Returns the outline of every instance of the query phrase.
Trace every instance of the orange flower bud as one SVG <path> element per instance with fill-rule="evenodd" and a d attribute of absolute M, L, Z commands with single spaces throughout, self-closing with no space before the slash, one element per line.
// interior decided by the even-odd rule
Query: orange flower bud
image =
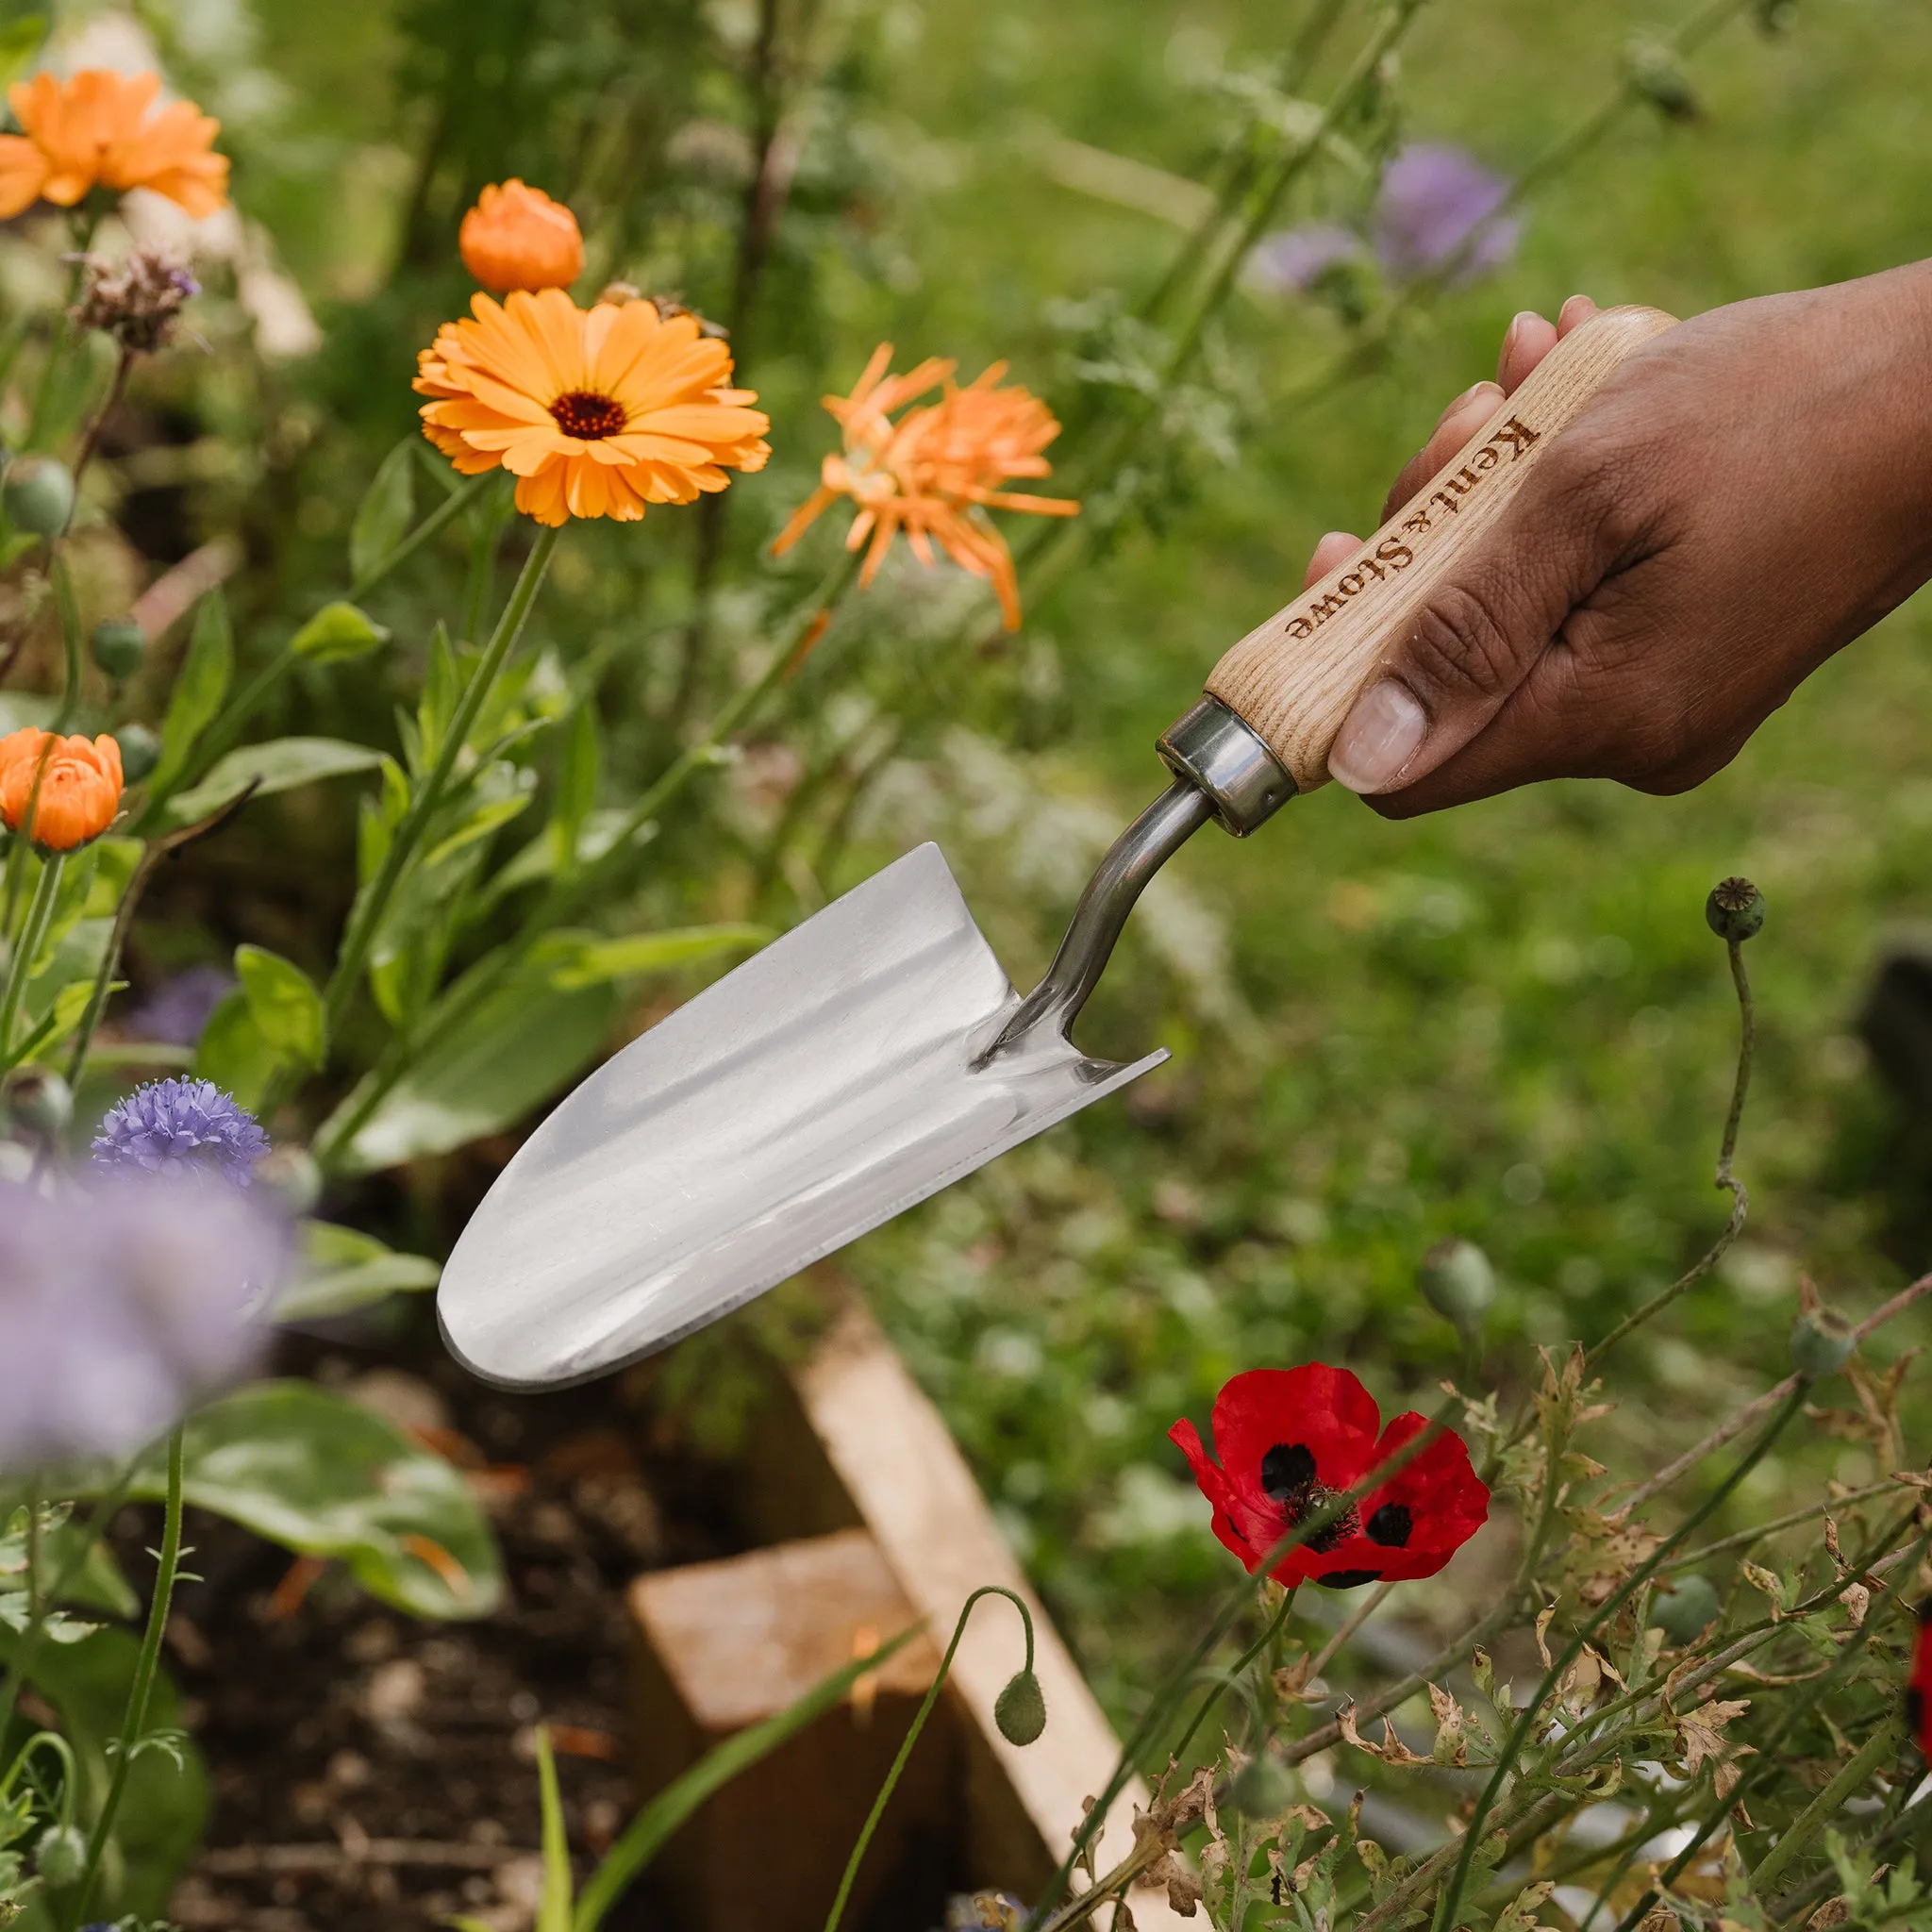
<path fill-rule="evenodd" d="M 92 741 L 80 735 L 64 737 L 28 726 L 0 739 L 0 823 L 48 849 L 68 852 L 106 832 L 118 813 L 125 782 L 119 746 L 114 738 L 105 734 Z"/>
<path fill-rule="evenodd" d="M 486 186 L 461 223 L 458 246 L 466 268 L 483 287 L 497 293 L 567 287 L 583 272 L 584 253 L 581 232 L 571 209 L 514 177 L 500 185 Z"/>

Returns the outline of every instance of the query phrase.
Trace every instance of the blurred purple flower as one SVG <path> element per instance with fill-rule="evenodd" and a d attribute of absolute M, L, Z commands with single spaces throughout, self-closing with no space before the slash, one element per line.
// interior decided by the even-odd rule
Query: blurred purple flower
<path fill-rule="evenodd" d="M 1519 220 L 1497 215 L 1508 192 L 1508 182 L 1482 166 L 1464 150 L 1448 144 L 1425 143 L 1403 148 L 1385 172 L 1374 224 L 1374 249 L 1391 279 L 1407 282 L 1443 267 L 1462 254 L 1457 280 L 1469 279 L 1503 264 L 1514 251 L 1522 231 Z"/>
<path fill-rule="evenodd" d="M 1247 275 L 1261 287 L 1282 293 L 1305 293 L 1328 268 L 1360 252 L 1360 240 L 1347 229 L 1333 224 L 1312 224 L 1267 236 L 1254 249 L 1247 262 Z"/>
<path fill-rule="evenodd" d="M 192 1047 L 198 1041 L 216 1006 L 238 983 L 233 974 L 219 966 L 204 963 L 191 966 L 163 981 L 125 1017 L 126 1028 L 140 1039 Z"/>
<path fill-rule="evenodd" d="M 141 1086 L 105 1116 L 91 1147 L 96 1168 L 172 1176 L 198 1173 L 215 1174 L 242 1188 L 250 1184 L 256 1164 L 269 1149 L 269 1139 L 251 1114 L 209 1080 L 171 1077 Z"/>
<path fill-rule="evenodd" d="M 1510 185 L 1457 146 L 1426 142 L 1403 149 L 1386 170 L 1371 225 L 1374 252 L 1390 280 L 1406 283 L 1458 260 L 1455 280 L 1466 281 L 1499 266 L 1511 256 L 1521 236 L 1521 221 L 1499 213 Z M 1247 274 L 1257 285 L 1279 293 L 1304 293 L 1332 266 L 1361 252 L 1363 242 L 1348 229 L 1330 223 L 1316 223 L 1275 233 L 1260 241 L 1248 258 Z"/>
<path fill-rule="evenodd" d="M 249 1371 L 260 1352 L 264 1332 L 259 1311 L 286 1265 L 290 1232 L 281 1218 L 248 1195 L 212 1179 L 91 1174 L 59 1183 L 51 1194 L 19 1183 L 0 1183 L 0 1468 L 12 1473 L 65 1459 L 127 1453 L 157 1436 L 196 1400 Z"/>

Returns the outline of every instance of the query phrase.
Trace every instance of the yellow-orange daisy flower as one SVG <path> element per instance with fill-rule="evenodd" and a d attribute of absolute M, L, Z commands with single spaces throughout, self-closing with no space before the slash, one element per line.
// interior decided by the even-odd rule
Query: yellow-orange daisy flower
<path fill-rule="evenodd" d="M 143 187 L 173 200 L 197 220 L 225 205 L 229 159 L 211 149 L 220 124 L 186 100 L 172 102 L 151 116 L 147 113 L 160 89 L 159 75 L 150 72 L 125 77 L 107 70 L 86 69 L 63 82 L 45 71 L 8 88 L 8 99 L 24 133 L 0 136 L 0 219 L 10 219 L 42 198 L 62 207 L 74 207 L 98 184 L 118 192 Z"/>
<path fill-rule="evenodd" d="M 486 186 L 459 226 L 459 250 L 466 268 L 483 287 L 497 293 L 567 287 L 583 272 L 584 247 L 579 226 L 570 208 L 514 177 L 499 185 Z"/>
<path fill-rule="evenodd" d="M 36 727 L 25 727 L 0 739 L 0 823 L 44 847 L 67 852 L 99 836 L 113 823 L 120 807 L 125 779 L 118 741 L 112 737 L 59 736 Z"/>
<path fill-rule="evenodd" d="M 571 517 L 636 520 L 652 503 L 687 503 L 727 487 L 726 469 L 756 472 L 769 458 L 768 417 L 752 408 L 755 392 L 724 387 L 733 363 L 724 342 L 702 336 L 695 317 L 664 317 L 647 300 L 579 309 L 563 291 L 512 291 L 502 305 L 480 293 L 472 299 L 473 319 L 445 324 L 420 357 L 416 390 L 433 399 L 421 408 L 425 436 L 466 475 L 503 467 L 517 476 L 516 508 L 548 525 Z"/>
<path fill-rule="evenodd" d="M 1049 408 L 1023 387 L 1000 388 L 1008 365 L 996 362 L 964 389 L 953 382 L 956 362 L 930 358 L 901 376 L 888 375 L 892 351 L 890 343 L 878 345 L 849 397 L 824 397 L 824 407 L 841 424 L 843 448 L 824 458 L 821 484 L 793 516 L 773 547 L 780 555 L 840 496 L 849 496 L 859 508 L 844 540 L 850 551 L 871 540 L 859 581 L 870 584 L 901 529 L 923 563 L 931 564 L 935 541 L 961 568 L 992 583 L 1008 631 L 1020 626 L 1021 609 L 1013 561 L 1005 541 L 985 511 L 994 508 L 1063 517 L 1078 512 L 1077 502 L 1007 491 L 1000 487 L 1010 478 L 1046 476 L 1052 467 L 1042 452 L 1060 431 Z M 941 400 L 908 410 L 894 424 L 891 413 L 936 388 L 941 389 Z"/>

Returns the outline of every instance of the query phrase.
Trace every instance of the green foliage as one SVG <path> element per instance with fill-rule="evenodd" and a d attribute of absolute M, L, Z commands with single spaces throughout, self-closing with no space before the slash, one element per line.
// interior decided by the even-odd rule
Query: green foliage
<path fill-rule="evenodd" d="M 173 686 L 161 725 L 162 760 L 148 781 L 152 793 L 164 797 L 187 766 L 199 741 L 219 711 L 233 676 L 234 659 L 233 635 L 225 599 L 218 590 L 201 598 L 185 658 Z"/>
<path fill-rule="evenodd" d="M 200 1408 L 186 1424 L 185 1495 L 190 1505 L 213 1510 L 299 1554 L 343 1562 L 358 1584 L 381 1600 L 418 1616 L 463 1618 L 485 1616 L 494 1607 L 503 1587 L 499 1557 L 484 1513 L 457 1468 L 345 1397 L 300 1381 L 264 1381 L 244 1387 Z M 157 1497 L 162 1491 L 161 1462 L 150 1457 L 137 1470 L 133 1493 Z"/>

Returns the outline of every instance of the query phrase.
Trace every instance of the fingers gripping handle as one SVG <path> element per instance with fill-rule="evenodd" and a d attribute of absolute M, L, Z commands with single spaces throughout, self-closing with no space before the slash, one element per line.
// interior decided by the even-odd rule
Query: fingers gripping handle
<path fill-rule="evenodd" d="M 1329 751 L 1357 697 L 1374 678 L 1447 570 L 1465 553 L 1517 492 L 1556 437 L 1629 355 L 1676 321 L 1657 308 L 1624 307 L 1605 310 L 1567 335 L 1467 444 L 1457 460 L 1336 570 L 1232 647 L 1216 666 L 1205 688 L 1263 740 L 1305 792 L 1327 781 Z"/>

